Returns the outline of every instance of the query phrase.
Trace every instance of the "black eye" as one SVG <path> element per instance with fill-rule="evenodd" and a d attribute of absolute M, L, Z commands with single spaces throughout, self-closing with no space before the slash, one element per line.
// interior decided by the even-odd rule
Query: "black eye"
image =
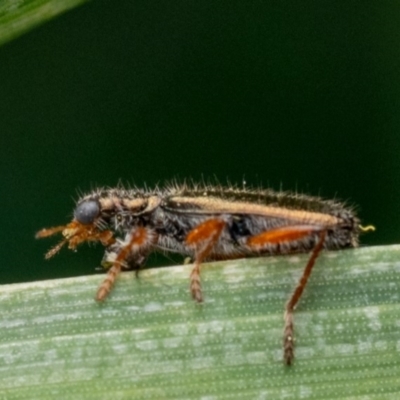
<path fill-rule="evenodd" d="M 82 224 L 87 225 L 93 223 L 96 217 L 99 215 L 100 211 L 100 207 L 99 203 L 95 200 L 86 200 L 79 204 L 76 208 L 74 212 L 74 216 L 76 220 Z"/>

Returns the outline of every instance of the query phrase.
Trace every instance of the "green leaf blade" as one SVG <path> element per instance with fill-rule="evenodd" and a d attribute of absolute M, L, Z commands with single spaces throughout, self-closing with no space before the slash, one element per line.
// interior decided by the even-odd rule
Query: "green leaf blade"
<path fill-rule="evenodd" d="M 308 255 L 237 260 L 220 263 L 203 264 L 202 275 L 205 303 L 199 306 L 190 299 L 188 287 L 191 265 L 145 270 L 137 280 L 132 273 L 123 273 L 111 295 L 104 303 L 98 304 L 93 298 L 102 276 L 95 276 L 3 286 L 0 296 L 2 306 L 0 350 L 0 397 L 28 399 L 36 398 L 91 399 L 99 398 L 172 399 L 209 397 L 217 399 L 290 398 L 330 399 L 357 398 L 382 399 L 396 398 L 400 384 L 399 341 L 400 245 L 335 252 L 324 252 L 317 261 L 309 283 L 295 313 L 296 357 L 293 367 L 286 367 L 282 360 L 283 309 L 307 262 Z"/>
<path fill-rule="evenodd" d="M 0 7 L 0 45 L 4 44 L 18 37 L 36 27 L 54 18 L 59 15 L 88 1 L 89 0 L 23 0 L 19 1 L 11 0 L 6 0 L 1 2 Z"/>

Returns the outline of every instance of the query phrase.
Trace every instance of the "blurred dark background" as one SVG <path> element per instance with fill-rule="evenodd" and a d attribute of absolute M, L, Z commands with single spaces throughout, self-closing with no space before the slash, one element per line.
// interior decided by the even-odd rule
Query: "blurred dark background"
<path fill-rule="evenodd" d="M 83 246 L 76 255 L 66 250 L 50 261 L 45 261 L 42 254 L 59 239 L 35 240 L 34 233 L 41 228 L 69 222 L 78 190 L 87 191 L 98 185 L 114 185 L 119 181 L 151 185 L 176 177 L 217 177 L 222 182 L 228 180 L 241 184 L 244 177 L 248 185 L 262 185 L 343 199 L 358 206 L 364 224 L 375 224 L 378 231 L 363 235 L 362 242 L 368 245 L 399 243 L 400 163 L 400 4 L 388 2 L 253 1 L 210 2 L 206 1 L 107 1 L 97 0 L 76 9 L 0 48 L 0 148 L 2 204 L 1 231 L 1 284 L 92 273 L 101 260 L 102 248 Z"/>

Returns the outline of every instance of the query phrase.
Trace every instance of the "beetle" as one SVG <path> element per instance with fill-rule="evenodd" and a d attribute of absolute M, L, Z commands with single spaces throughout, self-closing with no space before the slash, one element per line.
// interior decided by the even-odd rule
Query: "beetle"
<path fill-rule="evenodd" d="M 251 189 L 232 186 L 197 184 L 169 184 L 162 188 L 148 189 L 118 187 L 95 190 L 79 199 L 75 208 L 73 220 L 67 225 L 43 229 L 36 234 L 36 238 L 44 238 L 61 232 L 64 239 L 46 253 L 46 258 L 52 258 L 66 243 L 73 251 L 81 243 L 89 241 L 99 242 L 105 246 L 105 253 L 102 264 L 108 269 L 108 274 L 97 291 L 96 298 L 99 302 L 106 298 L 122 269 L 138 269 L 144 265 L 148 255 L 153 251 L 174 252 L 193 258 L 194 263 L 190 276 L 190 292 L 193 299 L 200 303 L 203 299 L 200 276 L 201 265 L 204 261 L 247 257 L 310 252 L 310 257 L 299 281 L 285 307 L 283 340 L 284 360 L 287 365 L 292 364 L 294 356 L 294 338 L 293 315 L 295 307 L 301 297 L 317 258 L 322 249 L 335 250 L 358 247 L 360 231 L 374 230 L 372 226 L 362 227 L 353 209 L 340 202 L 302 194 L 262 189 Z"/>

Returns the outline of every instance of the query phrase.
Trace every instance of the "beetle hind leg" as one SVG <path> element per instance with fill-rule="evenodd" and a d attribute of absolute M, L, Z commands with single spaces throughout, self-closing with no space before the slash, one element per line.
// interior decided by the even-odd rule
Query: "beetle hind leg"
<path fill-rule="evenodd" d="M 293 316 L 295 307 L 301 297 L 305 287 L 311 274 L 312 269 L 319 254 L 323 248 L 326 237 L 327 231 L 326 227 L 317 227 L 310 225 L 296 225 L 273 229 L 248 238 L 247 245 L 252 249 L 260 252 L 272 245 L 278 246 L 285 243 L 295 242 L 313 235 L 318 234 L 319 237 L 316 244 L 312 250 L 311 255 L 300 279 L 297 285 L 285 307 L 284 320 L 283 349 L 283 353 L 284 362 L 288 365 L 292 364 L 294 357 L 294 320 Z"/>
<path fill-rule="evenodd" d="M 284 318 L 284 333 L 283 338 L 284 360 L 287 365 L 291 365 L 294 357 L 294 340 L 293 317 L 294 309 L 300 298 L 311 274 L 312 269 L 318 256 L 322 249 L 326 236 L 326 230 L 322 230 L 320 234 L 319 240 L 313 250 L 307 264 L 299 281 L 289 300 L 286 304 Z"/>

